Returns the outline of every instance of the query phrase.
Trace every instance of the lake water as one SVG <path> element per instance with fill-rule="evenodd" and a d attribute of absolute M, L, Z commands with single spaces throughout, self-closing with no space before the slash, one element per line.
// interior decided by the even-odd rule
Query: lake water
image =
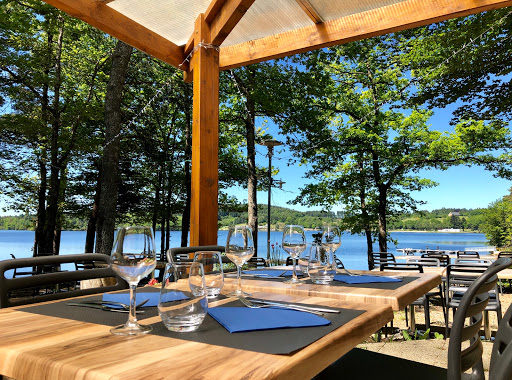
<path fill-rule="evenodd" d="M 427 246 L 432 249 L 463 250 L 467 247 L 485 246 L 487 242 L 484 234 L 476 233 L 438 233 L 392 232 L 390 236 L 397 241 L 397 245 L 389 244 L 388 251 L 396 254 L 396 248 L 404 248 L 425 249 Z M 10 259 L 12 253 L 18 258 L 31 257 L 34 238 L 34 231 L 22 231 L 0 230 L 0 260 Z M 364 236 L 352 235 L 344 233 L 341 246 L 336 253 L 348 269 L 367 269 L 366 241 Z M 86 231 L 62 231 L 61 254 L 72 254 L 83 253 Z M 260 231 L 258 235 L 258 250 L 259 256 L 266 257 L 266 241 L 267 235 L 266 231 Z M 171 236 L 171 247 L 180 247 L 180 231 L 172 231 Z M 271 243 L 280 244 L 283 232 L 271 232 Z M 219 245 L 225 245 L 228 231 L 218 231 L 218 241 Z M 312 234 L 316 231 L 306 231 L 307 242 L 313 242 Z M 157 232 L 155 238 L 158 250 L 160 239 L 160 232 Z M 287 254 L 280 250 L 280 257 L 285 258 Z M 378 245 L 374 244 L 374 250 L 378 252 Z"/>

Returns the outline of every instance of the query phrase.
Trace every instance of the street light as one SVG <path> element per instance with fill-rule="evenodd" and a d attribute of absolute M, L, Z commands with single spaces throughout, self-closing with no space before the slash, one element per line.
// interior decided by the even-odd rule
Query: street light
<path fill-rule="evenodd" d="M 267 260 L 271 259 L 270 258 L 270 231 L 271 203 L 271 199 L 272 177 L 272 163 L 273 149 L 275 146 L 284 145 L 280 142 L 275 140 L 268 139 L 270 140 L 264 140 L 259 144 L 268 147 L 268 156 L 269 160 L 268 175 L 269 182 L 268 193 L 268 213 L 267 234 Z"/>

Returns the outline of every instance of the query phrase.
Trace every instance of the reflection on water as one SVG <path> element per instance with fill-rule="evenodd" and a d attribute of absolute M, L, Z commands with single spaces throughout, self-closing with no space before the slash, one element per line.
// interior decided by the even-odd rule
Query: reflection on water
<path fill-rule="evenodd" d="M 392 232 L 391 237 L 397 241 L 397 246 L 389 242 L 388 251 L 396 254 L 396 248 L 403 248 L 424 249 L 428 246 L 429 248 L 451 250 L 462 250 L 466 247 L 479 247 L 487 245 L 484 234 L 474 233 L 442 233 Z M 0 230 L 0 260 L 10 259 L 11 253 L 19 258 L 32 256 L 32 248 L 34 237 L 34 231 L 18 231 Z M 367 269 L 367 256 L 366 237 L 355 235 L 345 232 L 342 237 L 342 246 L 335 252 L 348 269 Z M 62 231 L 61 254 L 71 254 L 82 253 L 85 242 L 86 231 Z M 258 231 L 258 256 L 266 257 L 267 235 L 266 231 Z M 276 251 L 280 253 L 280 257 L 286 258 L 287 254 L 280 249 L 282 232 L 272 231 L 270 240 Z M 180 245 L 181 237 L 181 232 L 172 230 L 170 247 L 176 247 Z M 228 231 L 218 231 L 218 245 L 225 245 Z M 306 231 L 307 243 L 313 242 L 314 231 Z M 155 241 L 159 251 L 160 232 L 156 232 Z M 374 243 L 374 250 L 378 252 L 378 245 Z"/>

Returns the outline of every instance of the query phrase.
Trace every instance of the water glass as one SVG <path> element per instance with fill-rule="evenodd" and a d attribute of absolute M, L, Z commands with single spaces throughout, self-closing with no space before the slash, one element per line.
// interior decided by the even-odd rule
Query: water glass
<path fill-rule="evenodd" d="M 188 332 L 197 330 L 203 321 L 207 313 L 208 308 L 207 293 L 204 275 L 203 265 L 197 261 L 190 263 L 170 263 L 166 265 L 164 274 L 158 307 L 159 314 L 164 324 L 168 330 L 176 332 Z"/>
<path fill-rule="evenodd" d="M 311 244 L 307 244 L 308 247 L 299 255 L 297 262 L 299 268 L 303 275 L 308 275 L 308 267 L 310 255 L 311 248 Z"/>
<path fill-rule="evenodd" d="M 203 265 L 206 288 L 207 294 L 207 299 L 216 298 L 219 294 L 224 284 L 224 278 L 222 264 L 222 260 L 219 252 L 211 251 L 199 251 L 195 253 L 194 262 L 198 262 Z"/>
<path fill-rule="evenodd" d="M 332 250 L 320 245 L 312 244 L 310 252 L 310 256 L 308 264 L 308 273 L 311 279 L 314 284 L 329 284 L 333 279 L 336 273 L 336 268 L 333 256 Z"/>

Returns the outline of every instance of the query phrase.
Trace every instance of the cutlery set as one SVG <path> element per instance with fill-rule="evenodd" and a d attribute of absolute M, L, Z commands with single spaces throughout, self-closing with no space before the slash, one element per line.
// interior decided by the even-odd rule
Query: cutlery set
<path fill-rule="evenodd" d="M 86 301 L 82 302 L 71 302 L 66 304 L 72 306 L 84 307 L 100 309 L 106 311 L 114 312 L 129 313 L 130 306 L 126 304 L 112 301 Z M 140 307 L 147 303 L 150 299 L 147 299 L 136 305 L 136 308 Z M 144 313 L 144 310 L 136 310 L 136 313 Z"/>

